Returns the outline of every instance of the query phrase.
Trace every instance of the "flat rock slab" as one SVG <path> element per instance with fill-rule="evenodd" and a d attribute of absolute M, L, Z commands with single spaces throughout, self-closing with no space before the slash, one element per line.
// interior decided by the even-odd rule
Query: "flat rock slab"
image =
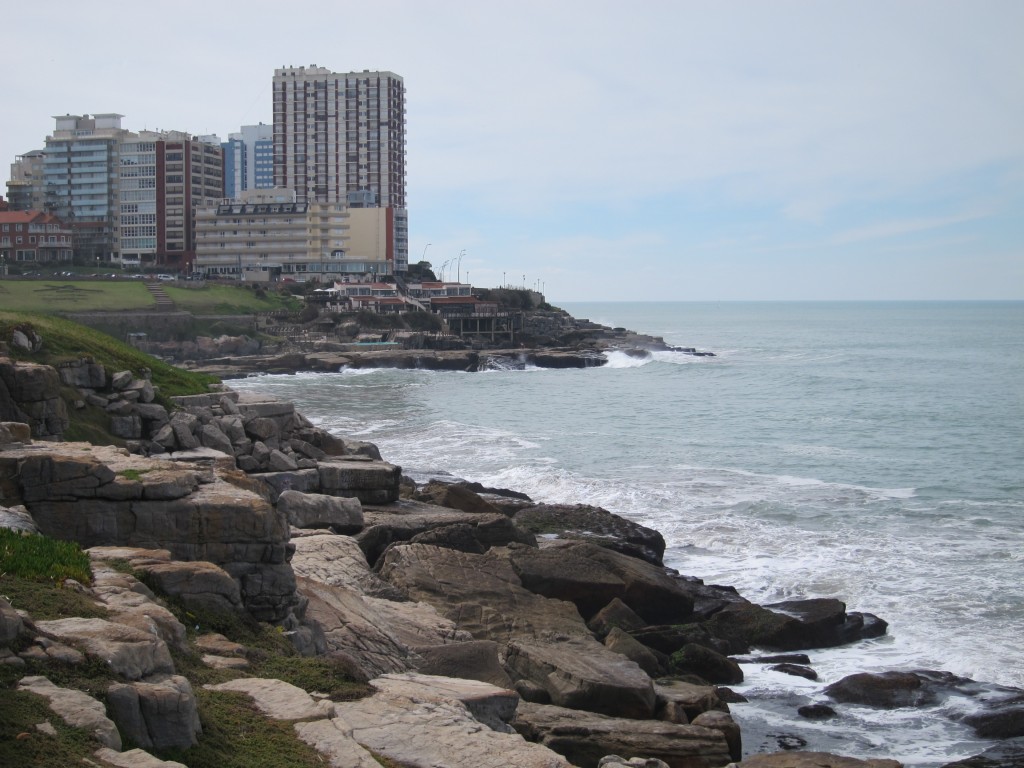
<path fill-rule="evenodd" d="M 206 690 L 241 692 L 251 697 L 256 707 L 266 716 L 277 720 L 320 719 L 329 717 L 336 706 L 328 700 L 317 700 L 305 691 L 289 683 L 280 680 L 260 678 L 241 678 L 220 684 L 203 686 Z"/>
<path fill-rule="evenodd" d="M 167 644 L 156 635 L 129 626 L 95 618 L 69 618 L 57 620 L 36 622 L 38 630 L 79 648 L 88 656 L 105 662 L 113 672 L 132 681 L 154 674 L 166 673 L 173 674 L 174 666 Z"/>
<path fill-rule="evenodd" d="M 636 663 L 588 638 L 581 637 L 552 642 L 512 640 L 506 650 L 506 667 L 513 678 L 529 680 L 546 690 L 555 705 L 621 717 L 642 719 L 652 717 L 655 711 L 656 697 L 651 680 Z"/>
<path fill-rule="evenodd" d="M 683 725 L 654 720 L 641 721 L 609 717 L 588 712 L 523 702 L 512 725 L 530 741 L 538 742 L 565 756 L 575 765 L 596 765 L 602 757 L 612 754 L 626 757 L 659 758 L 672 768 L 720 768 L 731 762 L 730 751 L 724 735 L 721 731 L 694 725 Z"/>
<path fill-rule="evenodd" d="M 514 718 L 519 700 L 517 692 L 479 681 L 413 673 L 385 675 L 370 682 L 375 689 L 392 698 L 406 698 L 420 702 L 434 702 L 457 701 L 465 705 L 475 718 L 493 730 L 504 733 L 514 733 L 508 724 Z"/>
<path fill-rule="evenodd" d="M 357 701 L 336 704 L 336 715 L 331 723 L 366 748 L 408 768 L 570 768 L 570 764 L 557 754 L 541 745 L 529 743 L 516 734 L 497 732 L 479 722 L 461 701 L 444 698 L 437 689 L 428 695 L 420 685 L 404 691 L 400 685 L 374 680 L 372 684 L 380 687 L 375 695 Z"/>
<path fill-rule="evenodd" d="M 103 748 L 93 753 L 97 758 L 118 768 L 188 768 L 184 764 L 172 761 L 164 761 L 139 748 L 123 752 L 119 752 L 109 748 Z"/>
<path fill-rule="evenodd" d="M 58 687 L 45 677 L 40 676 L 24 677 L 18 682 L 18 690 L 34 693 L 47 699 L 51 709 L 69 725 L 87 731 L 105 746 L 117 750 L 121 749 L 121 738 L 113 721 L 108 718 L 103 704 L 82 691 Z"/>

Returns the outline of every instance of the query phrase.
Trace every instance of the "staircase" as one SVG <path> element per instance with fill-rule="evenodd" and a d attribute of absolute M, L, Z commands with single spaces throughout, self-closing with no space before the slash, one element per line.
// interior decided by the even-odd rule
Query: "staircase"
<path fill-rule="evenodd" d="M 169 298 L 164 289 L 162 284 L 158 281 L 146 281 L 146 287 L 153 296 L 155 301 L 156 309 L 163 311 L 172 311 L 176 308 L 174 302 Z"/>

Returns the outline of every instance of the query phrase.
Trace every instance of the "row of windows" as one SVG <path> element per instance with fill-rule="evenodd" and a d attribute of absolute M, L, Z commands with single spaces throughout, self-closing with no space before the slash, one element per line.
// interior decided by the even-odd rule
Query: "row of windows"
<path fill-rule="evenodd" d="M 71 241 L 69 236 L 65 235 L 60 235 L 38 236 L 32 235 L 27 237 L 27 244 L 36 244 L 38 239 L 38 244 L 43 245 L 47 244 L 68 243 Z M 10 246 L 13 242 L 11 236 L 4 236 L 0 241 L 3 245 Z M 14 243 L 19 244 L 25 244 L 26 240 L 25 236 L 15 236 Z"/>

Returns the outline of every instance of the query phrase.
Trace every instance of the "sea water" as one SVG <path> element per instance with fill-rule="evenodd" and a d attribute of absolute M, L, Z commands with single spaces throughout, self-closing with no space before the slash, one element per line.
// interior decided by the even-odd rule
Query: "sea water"
<path fill-rule="evenodd" d="M 595 504 L 660 530 L 667 540 L 666 564 L 711 583 L 732 585 L 753 602 L 830 596 L 890 622 L 887 636 L 838 649 L 810 652 L 816 683 L 770 671 L 766 665 L 745 664 L 745 684 L 735 687 L 752 701 L 731 707 L 744 730 L 746 753 L 793 745 L 862 757 L 893 757 L 915 766 L 936 766 L 979 752 L 987 745 L 942 713 L 838 706 L 839 718 L 820 722 L 805 721 L 794 712 L 801 703 L 826 702 L 822 687 L 856 671 L 939 669 L 984 681 L 1024 687 L 1024 433 L 1024 302 L 880 303 L 632 303 L 564 304 L 573 316 L 663 337 L 668 343 L 716 353 L 713 358 L 661 351 L 639 358 L 613 352 L 603 368 L 470 373 L 382 370 L 258 377 L 231 382 L 238 389 L 290 399 L 311 421 L 340 435 L 371 441 L 414 478 L 443 473 L 525 492 L 536 501 Z"/>

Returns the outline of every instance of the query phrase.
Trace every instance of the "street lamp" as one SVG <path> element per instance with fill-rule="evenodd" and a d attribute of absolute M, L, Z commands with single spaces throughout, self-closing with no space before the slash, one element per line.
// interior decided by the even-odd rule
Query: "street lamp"
<path fill-rule="evenodd" d="M 427 243 L 424 248 L 421 257 L 421 262 L 425 262 L 425 253 L 426 255 L 427 250 L 432 244 L 431 243 Z"/>
<path fill-rule="evenodd" d="M 465 253 L 465 249 L 462 249 L 459 255 L 457 265 L 457 282 L 461 284 L 461 261 Z"/>

